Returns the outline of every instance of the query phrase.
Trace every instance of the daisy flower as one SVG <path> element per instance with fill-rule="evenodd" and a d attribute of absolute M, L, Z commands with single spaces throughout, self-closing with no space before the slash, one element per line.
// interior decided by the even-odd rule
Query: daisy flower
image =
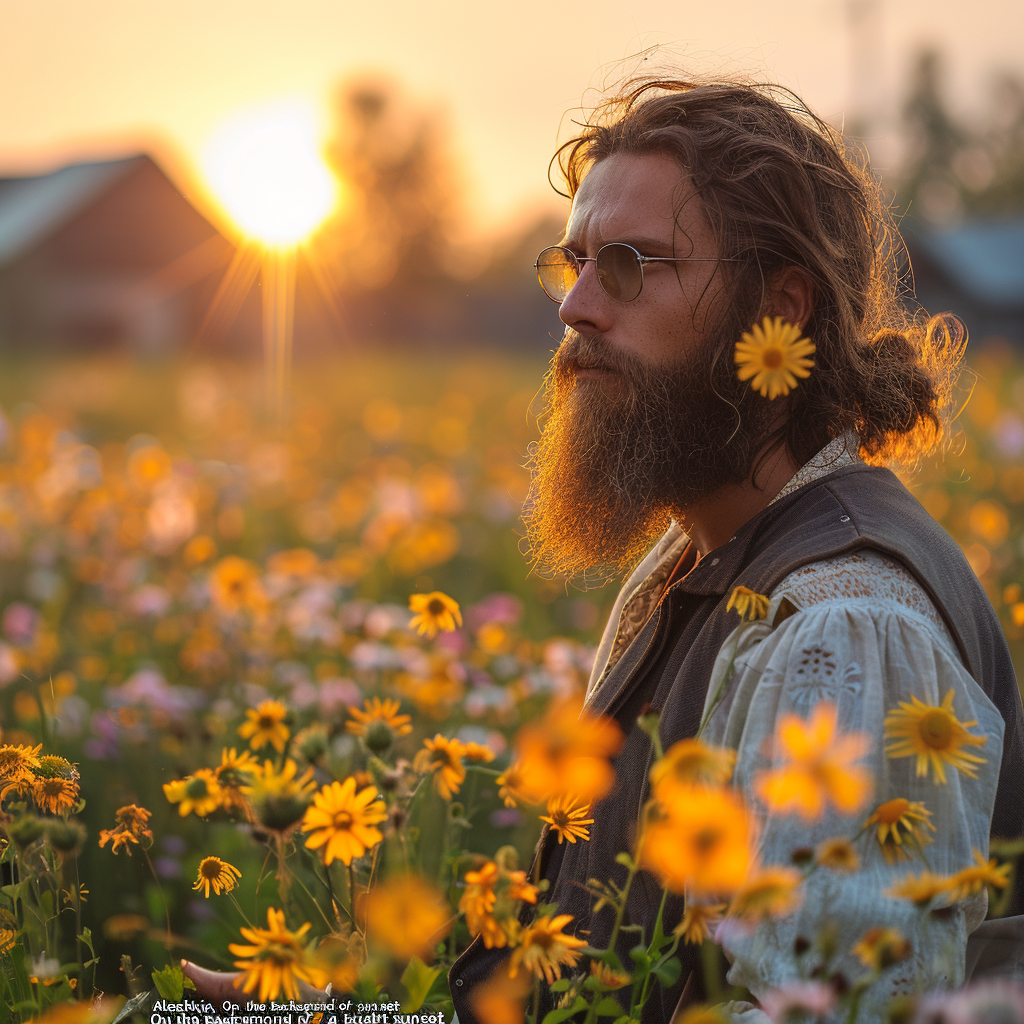
<path fill-rule="evenodd" d="M 539 918 L 523 932 L 511 958 L 509 975 L 515 977 L 521 965 L 538 978 L 543 977 L 549 985 L 561 976 L 562 966 L 574 967 L 580 958 L 579 950 L 587 945 L 586 940 L 566 934 L 561 930 L 574 919 L 572 915 L 563 914 L 555 916 Z"/>
<path fill-rule="evenodd" d="M 446 800 L 450 800 L 458 791 L 466 776 L 466 770 L 462 760 L 465 753 L 464 745 L 458 739 L 449 739 L 438 733 L 435 737 L 424 741 L 424 747 L 415 756 L 413 764 L 417 772 L 433 772 L 433 784 L 438 793 Z"/>
<path fill-rule="evenodd" d="M 387 812 L 375 786 L 369 786 L 356 792 L 356 780 L 350 776 L 343 783 L 336 781 L 324 787 L 314 796 L 312 805 L 306 808 L 301 827 L 308 835 L 306 846 L 311 849 L 323 848 L 320 855 L 327 866 L 338 858 L 347 866 L 383 839 L 383 835 L 375 826 L 386 819 Z"/>
<path fill-rule="evenodd" d="M 933 840 L 922 831 L 926 828 L 935 833 L 935 826 L 930 822 L 931 812 L 927 810 L 923 803 L 910 801 L 905 798 L 898 797 L 879 805 L 865 823 L 865 828 L 877 824 L 877 840 L 882 848 L 883 855 L 889 863 L 909 857 L 904 844 L 904 838 L 909 839 L 910 844 L 919 847 Z M 900 832 L 901 826 L 906 832 L 906 838 Z"/>
<path fill-rule="evenodd" d="M 751 387 L 770 400 L 787 395 L 798 383 L 797 378 L 807 378 L 815 362 L 809 357 L 815 350 L 814 343 L 801 337 L 801 327 L 783 322 L 781 317 L 770 318 L 766 316 L 760 325 L 756 324 L 736 343 L 734 361 L 738 368 L 737 375 L 740 381 L 751 380 Z"/>
<path fill-rule="evenodd" d="M 237 868 L 215 856 L 207 856 L 200 862 L 196 881 L 192 888 L 197 891 L 204 890 L 204 897 L 209 898 L 211 886 L 216 895 L 234 890 L 237 880 L 241 875 Z"/>
<path fill-rule="evenodd" d="M 786 916 L 800 904 L 799 886 L 802 879 L 800 873 L 792 868 L 775 866 L 766 868 L 750 876 L 736 892 L 728 910 L 729 915 L 757 921 L 770 917 Z"/>
<path fill-rule="evenodd" d="M 804 820 L 812 820 L 824 813 L 827 804 L 831 803 L 842 813 L 853 813 L 870 797 L 873 777 L 866 769 L 852 764 L 869 750 L 870 742 L 868 736 L 857 733 L 837 735 L 837 709 L 832 703 L 822 703 L 815 707 L 809 720 L 790 714 L 781 715 L 777 726 L 774 744 L 777 756 L 781 754 L 782 766 L 759 774 L 755 779 L 755 790 L 770 808 L 785 813 L 796 811 Z"/>
<path fill-rule="evenodd" d="M 381 699 L 376 696 L 365 701 L 362 710 L 355 707 L 349 707 L 348 712 L 352 720 L 346 722 L 346 730 L 351 734 L 363 736 L 377 723 L 384 724 L 396 737 L 412 733 L 411 716 L 398 714 L 400 707 L 399 701 L 391 698 Z"/>
<path fill-rule="evenodd" d="M 409 600 L 409 608 L 414 614 L 409 623 L 409 628 L 415 628 L 420 636 L 425 634 L 432 639 L 440 631 L 451 632 L 462 625 L 462 617 L 458 603 L 442 592 L 435 591 L 427 594 L 412 594 Z"/>
<path fill-rule="evenodd" d="M 589 831 L 586 826 L 594 823 L 594 819 L 590 817 L 591 807 L 590 803 L 584 804 L 569 796 L 555 796 L 548 801 L 547 808 L 548 814 L 540 816 L 540 820 L 548 823 L 557 835 L 559 845 L 565 840 L 574 844 L 578 838 L 585 840 L 590 839 Z"/>
<path fill-rule="evenodd" d="M 244 739 L 248 739 L 251 749 L 258 750 L 270 743 L 279 753 L 283 753 L 290 734 L 284 720 L 288 712 L 281 702 L 274 700 L 264 700 L 255 709 L 251 708 L 246 710 L 247 721 L 238 728 L 238 734 Z"/>
<path fill-rule="evenodd" d="M 770 602 L 770 598 L 766 595 L 760 594 L 744 586 L 736 586 L 731 593 L 726 606 L 726 612 L 734 608 L 743 620 L 750 621 L 764 619 L 767 614 Z"/>
<path fill-rule="evenodd" d="M 1012 865 L 1008 863 L 998 866 L 996 859 L 988 860 L 975 848 L 973 854 L 976 863 L 955 873 L 949 880 L 949 890 L 951 898 L 955 901 L 963 900 L 976 893 L 986 886 L 1005 888 L 1009 881 L 1009 875 Z"/>
<path fill-rule="evenodd" d="M 267 908 L 268 928 L 240 928 L 241 935 L 251 944 L 229 944 L 229 951 L 243 958 L 234 964 L 243 972 L 237 983 L 246 994 L 258 989 L 258 1000 L 265 1003 L 277 999 L 282 991 L 290 1000 L 300 1000 L 298 980 L 314 983 L 315 974 L 307 964 L 305 946 L 302 939 L 311 926 L 308 922 L 294 932 L 286 928 L 283 911 Z"/>
<path fill-rule="evenodd" d="M 978 724 L 976 720 L 960 722 L 953 711 L 954 690 L 950 688 L 939 706 L 927 705 L 912 695 L 910 702 L 900 702 L 898 709 L 887 713 L 884 724 L 885 738 L 895 741 L 885 749 L 889 758 L 916 757 L 916 776 L 925 777 L 930 769 L 934 771 L 936 783 L 946 784 L 945 764 L 949 765 L 976 779 L 975 765 L 987 763 L 985 759 L 969 752 L 964 748 L 984 745 L 988 737 L 972 735 L 967 729 Z"/>

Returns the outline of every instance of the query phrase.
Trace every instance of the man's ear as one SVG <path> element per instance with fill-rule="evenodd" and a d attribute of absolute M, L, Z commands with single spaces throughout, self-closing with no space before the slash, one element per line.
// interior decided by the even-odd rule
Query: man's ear
<path fill-rule="evenodd" d="M 814 305 L 814 287 L 809 274 L 802 267 L 790 266 L 778 272 L 768 289 L 765 304 L 766 315 L 780 317 L 787 322 L 805 328 L 811 317 Z"/>

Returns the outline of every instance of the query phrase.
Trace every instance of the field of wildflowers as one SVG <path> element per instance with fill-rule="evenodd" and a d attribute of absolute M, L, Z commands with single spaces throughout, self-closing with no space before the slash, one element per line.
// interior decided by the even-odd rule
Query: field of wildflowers
<path fill-rule="evenodd" d="M 677 980 L 679 944 L 704 942 L 718 919 L 744 923 L 789 911 L 809 870 L 855 871 L 865 842 L 909 862 L 901 897 L 927 912 L 990 887 L 995 915 L 1014 881 L 1013 847 L 943 878 L 929 874 L 920 855 L 935 825 L 926 807 L 898 800 L 872 805 L 870 780 L 856 764 L 867 738 L 840 735 L 828 704 L 779 728 L 776 767 L 757 782 L 759 800 L 810 819 L 828 804 L 849 815 L 850 832 L 787 865 L 758 865 L 753 853 L 757 811 L 729 786 L 732 753 L 692 741 L 661 752 L 653 719 L 648 725 L 658 758 L 638 846 L 620 853 L 630 883 L 639 870 L 691 898 L 683 924 L 669 935 L 654 921 L 629 965 L 575 936 L 527 871 L 542 823 L 565 842 L 590 842 L 588 807 L 611 789 L 618 727 L 577 716 L 612 588 L 582 594 L 528 573 L 517 526 L 542 361 L 493 355 L 389 359 L 385 355 L 296 370 L 292 411 L 285 427 L 261 419 L 258 374 L 225 364 L 131 366 L 102 360 L 11 365 L 0 383 L 0 843 L 0 1020 L 110 1020 L 151 997 L 180 998 L 186 985 L 252 999 L 297 998 L 317 988 L 450 1011 L 446 969 L 473 938 L 510 950 L 508 969 L 478 994 L 477 1015 L 490 1024 L 529 1018 L 539 985 L 552 987 L 562 1004 L 544 1020 L 636 1020 L 653 987 Z M 1020 672 L 1024 669 L 1024 364 L 994 343 L 970 358 L 978 378 L 946 460 L 927 463 L 912 483 L 924 506 L 959 540 L 1001 616 Z M 893 757 L 920 755 L 934 774 L 969 770 L 981 739 L 945 705 L 894 710 L 885 726 Z M 827 949 L 807 952 L 819 965 L 801 993 L 780 994 L 776 1021 L 791 1011 L 856 1013 L 859 995 L 908 954 L 908 937 L 877 930 L 856 946 L 864 973 L 845 987 L 832 983 Z M 758 595 L 735 594 L 738 625 L 764 614 Z M 621 920 L 626 893 L 607 885 L 594 891 Z M 228 981 L 182 963 L 242 974 Z M 697 1007 L 688 1020 L 713 1021 L 717 1011 Z M 708 976 L 707 992 L 725 994 L 718 978 Z"/>

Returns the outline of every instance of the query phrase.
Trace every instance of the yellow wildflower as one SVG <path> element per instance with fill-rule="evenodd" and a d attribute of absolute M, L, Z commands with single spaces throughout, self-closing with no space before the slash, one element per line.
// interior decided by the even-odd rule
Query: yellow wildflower
<path fill-rule="evenodd" d="M 1009 862 L 998 866 L 996 859 L 988 860 L 975 848 L 973 854 L 975 863 L 954 873 L 949 880 L 949 894 L 954 901 L 960 901 L 978 892 L 985 886 L 991 886 L 997 888 L 1005 888 L 1009 880 L 1008 876 L 1013 865 Z"/>
<path fill-rule="evenodd" d="M 736 608 L 738 614 L 746 621 L 752 621 L 764 619 L 767 614 L 771 598 L 743 586 L 736 586 L 731 593 L 726 606 L 726 611 Z"/>
<path fill-rule="evenodd" d="M 908 856 L 900 831 L 901 827 L 906 830 L 908 840 L 919 847 L 933 840 L 923 832 L 924 827 L 936 832 L 935 826 L 930 822 L 931 812 L 926 809 L 923 803 L 910 801 L 904 798 L 894 798 L 878 806 L 865 823 L 865 827 L 878 824 L 877 838 L 886 860 L 891 863 Z"/>
<path fill-rule="evenodd" d="M 434 947 L 446 935 L 454 920 L 444 896 L 436 888 L 414 874 L 394 876 L 380 883 L 356 902 L 361 915 L 365 919 L 367 939 L 373 944 L 383 947 L 399 960 L 408 962 L 414 955 L 426 960 L 432 959 Z"/>
<path fill-rule="evenodd" d="M 258 999 L 262 1002 L 276 1000 L 281 993 L 292 1000 L 300 1000 L 298 980 L 314 983 L 315 974 L 307 962 L 305 946 L 302 939 L 311 926 L 308 922 L 294 932 L 286 928 L 283 911 L 267 908 L 268 928 L 240 928 L 242 935 L 251 945 L 229 944 L 229 951 L 245 959 L 234 962 L 243 973 L 235 983 L 247 994 L 258 988 Z"/>
<path fill-rule="evenodd" d="M 240 871 L 231 864 L 215 856 L 208 856 L 201 861 L 198 869 L 197 878 L 192 888 L 197 891 L 204 890 L 204 896 L 209 898 L 211 886 L 216 895 L 234 890 L 236 883 L 236 879 L 241 877 Z"/>
<path fill-rule="evenodd" d="M 562 966 L 574 967 L 579 960 L 581 948 L 587 945 L 587 940 L 563 933 L 562 929 L 573 920 L 573 915 L 564 914 L 551 917 L 541 917 L 524 929 L 512 954 L 510 962 L 509 975 L 515 977 L 521 965 L 535 976 L 544 978 L 550 986 L 561 975 Z"/>
<path fill-rule="evenodd" d="M 766 316 L 760 325 L 756 324 L 736 343 L 734 361 L 738 368 L 737 375 L 742 382 L 751 379 L 751 387 L 770 400 L 787 395 L 798 383 L 797 378 L 807 378 L 815 362 L 809 357 L 815 350 L 814 344 L 801 336 L 801 327 L 784 322 L 781 317 L 770 318 Z"/>
<path fill-rule="evenodd" d="M 246 711 L 248 720 L 238 728 L 238 734 L 244 739 L 248 739 L 252 749 L 258 750 L 270 743 L 280 754 L 284 751 L 291 732 L 283 722 L 288 713 L 284 705 L 277 700 L 264 700 L 255 709 L 251 708 Z"/>
<path fill-rule="evenodd" d="M 433 772 L 433 784 L 438 793 L 446 800 L 450 800 L 458 791 L 466 776 L 466 770 L 462 760 L 465 748 L 461 741 L 447 738 L 438 733 L 434 738 L 425 740 L 423 748 L 416 755 L 413 762 L 416 772 Z"/>
<path fill-rule="evenodd" d="M 728 910 L 729 915 L 757 921 L 770 917 L 786 916 L 800 904 L 799 886 L 801 881 L 801 873 L 790 867 L 770 866 L 747 878 L 735 894 Z"/>
<path fill-rule="evenodd" d="M 832 803 L 843 813 L 853 813 L 869 798 L 873 780 L 868 770 L 851 764 L 866 753 L 870 746 L 869 738 L 862 734 L 836 735 L 837 711 L 833 704 L 823 703 L 816 706 L 807 722 L 796 715 L 785 714 L 780 717 L 775 734 L 776 756 L 782 755 L 783 766 L 759 774 L 755 780 L 756 791 L 770 808 L 784 813 L 796 810 L 804 820 L 812 820 L 823 813 L 828 802 Z"/>
<path fill-rule="evenodd" d="M 705 904 L 688 901 L 681 921 L 674 930 L 674 934 L 680 935 L 687 943 L 699 945 L 705 941 L 709 934 L 710 927 L 719 922 L 726 909 L 725 903 Z"/>
<path fill-rule="evenodd" d="M 409 600 L 409 608 L 414 614 L 409 623 L 409 628 L 416 628 L 419 635 L 425 634 L 431 639 L 440 631 L 451 632 L 462 625 L 462 618 L 459 606 L 452 598 L 438 590 L 427 594 L 412 594 Z"/>
<path fill-rule="evenodd" d="M 305 845 L 311 849 L 322 848 L 321 856 L 325 865 L 329 865 L 337 858 L 347 865 L 383 840 L 383 835 L 375 826 L 386 819 L 387 812 L 374 785 L 356 791 L 356 780 L 350 776 L 342 783 L 336 781 L 322 788 L 313 798 L 313 804 L 305 810 L 301 829 L 309 834 Z"/>
<path fill-rule="evenodd" d="M 966 746 L 984 746 L 988 737 L 971 735 L 967 729 L 978 724 L 976 720 L 960 723 L 953 710 L 954 689 L 950 688 L 939 706 L 927 705 L 912 695 L 910 702 L 900 702 L 898 709 L 887 713 L 884 725 L 885 737 L 895 741 L 885 749 L 889 758 L 916 757 L 916 776 L 927 776 L 930 767 L 934 771 L 936 783 L 946 783 L 945 763 L 976 779 L 975 765 L 987 763 L 985 759 L 966 751 Z"/>

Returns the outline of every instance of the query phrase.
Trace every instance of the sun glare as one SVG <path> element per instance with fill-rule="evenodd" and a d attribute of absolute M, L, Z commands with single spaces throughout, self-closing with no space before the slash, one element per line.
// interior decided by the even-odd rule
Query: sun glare
<path fill-rule="evenodd" d="M 283 248 L 291 247 L 310 235 L 332 211 L 338 200 L 338 183 L 323 160 L 315 112 L 310 104 L 289 101 L 249 111 L 224 124 L 213 137 L 205 154 L 204 171 L 214 194 L 241 231 L 266 245 Z"/>

